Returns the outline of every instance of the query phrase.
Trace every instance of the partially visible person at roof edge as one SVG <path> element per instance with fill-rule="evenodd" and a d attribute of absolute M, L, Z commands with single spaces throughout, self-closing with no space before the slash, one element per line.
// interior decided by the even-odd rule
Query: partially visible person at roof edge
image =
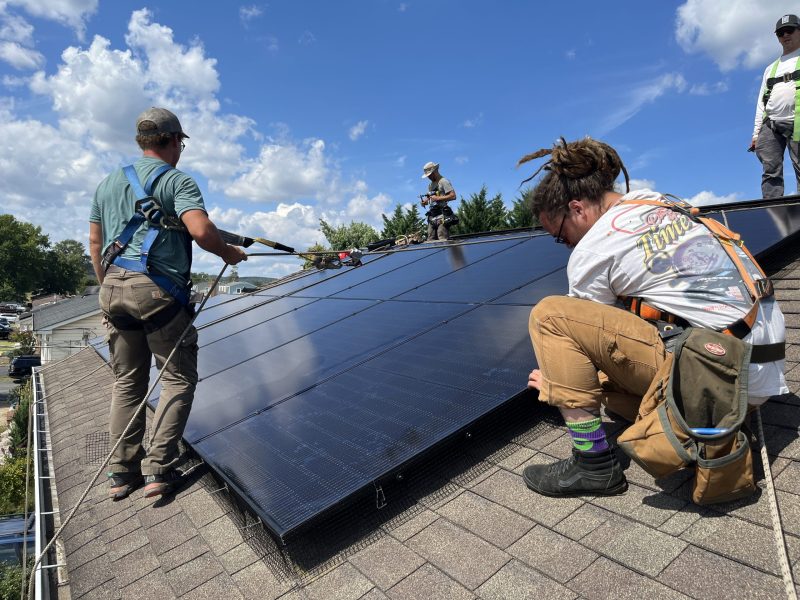
<path fill-rule="evenodd" d="M 450 225 L 447 218 L 453 215 L 452 209 L 448 206 L 448 202 L 456 199 L 456 193 L 450 181 L 439 173 L 439 163 L 429 162 L 423 166 L 423 179 L 429 179 L 427 200 L 423 200 L 423 205 L 431 205 L 426 215 L 428 226 L 427 241 L 447 240 L 451 237 L 449 233 Z"/>
<path fill-rule="evenodd" d="M 795 113 L 800 103 L 800 19 L 795 15 L 789 14 L 781 17 L 776 24 L 775 33 L 782 48 L 782 55 L 766 67 L 757 100 L 754 127 L 750 146 L 762 164 L 762 197 L 767 198 L 784 196 L 784 155 L 787 145 L 798 188 L 800 190 L 800 124 Z"/>
<path fill-rule="evenodd" d="M 106 269 L 103 263 L 104 250 L 118 239 L 136 210 L 137 194 L 121 168 L 102 180 L 95 193 L 90 212 L 90 253 L 95 273 L 101 285 L 100 304 L 107 321 L 110 353 L 115 379 L 111 401 L 110 430 L 111 444 L 116 443 L 147 391 L 152 354 L 156 357 L 156 366 L 161 368 L 194 315 L 192 305 L 178 300 L 190 291 L 191 241 L 232 265 L 246 259 L 246 254 L 239 248 L 226 244 L 207 214 L 201 192 L 192 177 L 176 169 L 187 138 L 177 117 L 165 108 L 151 108 L 141 113 L 136 122 L 136 141 L 143 153 L 133 166 L 142 186 L 161 168 L 168 169 L 153 183 L 152 196 L 158 200 L 167 216 L 178 218 L 186 229 L 160 229 L 146 257 L 141 254 L 148 221 L 141 225 L 116 261 L 127 266 L 144 259 L 149 274 L 165 276 L 158 285 L 146 274 L 112 264 Z M 142 443 L 145 427 L 145 410 L 140 411 L 128 434 L 113 454 L 110 463 L 110 496 L 116 500 L 124 498 L 144 483 L 146 498 L 170 492 L 181 478 L 175 468 L 179 458 L 179 443 L 189 414 L 197 381 L 197 331 L 192 327 L 164 371 L 157 410 L 154 415 L 149 449 L 145 452 Z M 163 287 L 165 281 L 185 292 L 174 297 Z"/>
<path fill-rule="evenodd" d="M 621 171 L 629 178 L 620 157 L 610 145 L 588 138 L 574 142 L 562 142 L 521 158 L 520 164 L 550 154 L 545 173 L 533 191 L 532 209 L 545 230 L 572 250 L 567 267 L 569 290 L 567 297 L 550 296 L 537 303 L 530 314 L 529 329 L 539 368 L 530 372 L 528 386 L 539 391 L 539 400 L 559 408 L 574 444 L 572 457 L 554 464 L 527 466 L 523 478 L 530 489 L 549 496 L 622 493 L 628 488 L 626 479 L 600 420 L 601 405 L 628 420 L 635 421 L 642 398 L 667 360 L 667 351 L 656 326 L 622 307 L 621 298 L 637 297 L 693 326 L 722 331 L 745 316 L 754 304 L 735 264 L 708 228 L 677 211 L 663 207 L 630 203 L 625 201 L 664 199 L 659 193 L 643 189 L 623 195 L 614 191 L 614 184 Z M 749 403 L 762 404 L 768 397 L 788 392 L 783 373 L 783 360 L 749 366 Z M 743 339 L 752 344 L 771 344 L 785 341 L 784 318 L 773 296 L 760 301 L 753 330 Z"/>

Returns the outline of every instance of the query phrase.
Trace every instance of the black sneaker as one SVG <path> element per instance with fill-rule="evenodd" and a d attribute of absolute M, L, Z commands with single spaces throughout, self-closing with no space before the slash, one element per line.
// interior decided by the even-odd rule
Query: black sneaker
<path fill-rule="evenodd" d="M 172 470 L 165 473 L 145 476 L 145 483 L 144 494 L 145 498 L 149 498 L 164 494 L 168 494 L 176 489 L 182 481 L 182 475 L 178 471 Z"/>
<path fill-rule="evenodd" d="M 524 469 L 523 478 L 528 488 L 543 495 L 555 497 L 586 495 L 614 495 L 623 493 L 629 488 L 625 476 L 613 450 L 597 453 L 582 452 L 573 448 L 573 454 L 570 458 L 548 465 L 531 465 Z"/>
<path fill-rule="evenodd" d="M 113 501 L 121 500 L 127 497 L 144 483 L 144 479 L 141 473 L 137 472 L 124 472 L 120 473 L 108 473 L 108 476 L 111 481 L 111 486 L 109 492 L 109 496 Z"/>

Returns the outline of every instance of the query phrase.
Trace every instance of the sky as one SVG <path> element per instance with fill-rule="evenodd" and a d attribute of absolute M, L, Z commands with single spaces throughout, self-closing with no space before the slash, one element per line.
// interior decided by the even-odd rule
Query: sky
<path fill-rule="evenodd" d="M 491 197 L 499 192 L 509 207 L 520 194 L 520 184 L 539 164 L 514 167 L 520 156 L 551 145 L 561 136 L 573 140 L 589 135 L 616 147 L 637 187 L 647 187 L 702 203 L 760 197 L 760 163 L 748 150 L 762 72 L 781 52 L 773 31 L 777 18 L 800 7 L 789 0 L 583 1 L 546 2 L 470 0 L 275 0 L 251 3 L 204 0 L 0 0 L 0 212 L 40 226 L 53 242 L 71 238 L 87 244 L 89 207 L 95 188 L 107 173 L 135 160 L 140 152 L 134 141 L 135 117 L 148 106 L 164 106 L 177 114 L 190 138 L 178 167 L 197 179 L 213 222 L 229 231 L 272 239 L 301 250 L 322 241 L 319 219 L 338 225 L 362 220 L 381 230 L 381 215 L 416 202 L 428 183 L 421 179 L 423 163 L 435 161 L 462 199 L 486 187 Z M 300 259 L 254 257 L 239 267 L 239 275 L 282 276 L 299 269 Z M 193 270 L 217 273 L 223 264 L 218 258 L 196 248 Z"/>

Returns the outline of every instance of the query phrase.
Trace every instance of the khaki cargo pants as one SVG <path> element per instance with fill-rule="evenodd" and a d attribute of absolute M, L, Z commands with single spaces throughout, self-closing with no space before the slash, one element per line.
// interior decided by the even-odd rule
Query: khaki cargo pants
<path fill-rule="evenodd" d="M 563 296 L 551 296 L 540 301 L 532 310 L 529 322 L 529 330 L 535 353 L 543 378 L 539 399 L 551 405 L 567 408 L 581 408 L 591 411 L 599 410 L 601 405 L 631 421 L 636 419 L 642 399 L 664 363 L 667 355 L 656 327 L 637 316 L 622 309 L 587 300 Z"/>
<path fill-rule="evenodd" d="M 189 414 L 197 381 L 197 333 L 193 326 L 166 368 L 160 383 L 162 387 L 152 424 L 149 450 L 145 453 L 142 444 L 145 428 L 145 409 L 140 411 L 130 430 L 113 455 L 110 464 L 110 470 L 116 473 L 141 471 L 144 475 L 161 474 L 170 471 L 177 463 L 179 456 L 178 443 L 182 436 Z M 108 330 L 111 362 L 115 377 L 111 403 L 110 430 L 111 444 L 116 443 L 147 391 L 151 367 L 151 357 L 155 356 L 157 369 L 161 367 L 192 318 L 187 310 L 180 310 L 173 319 L 159 329 L 115 327 L 109 319 Z M 113 267 L 106 276 L 100 291 L 100 307 L 110 319 L 126 316 L 144 322 L 176 301 L 143 274 Z"/>

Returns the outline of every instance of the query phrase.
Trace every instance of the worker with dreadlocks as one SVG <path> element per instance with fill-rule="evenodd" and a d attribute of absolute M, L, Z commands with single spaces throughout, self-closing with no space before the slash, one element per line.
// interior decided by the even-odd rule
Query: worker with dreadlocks
<path fill-rule="evenodd" d="M 706 226 L 673 209 L 641 202 L 666 200 L 659 194 L 645 189 L 621 195 L 614 190 L 614 182 L 622 171 L 628 189 L 629 177 L 617 152 L 608 144 L 590 138 L 568 143 L 563 139 L 551 149 L 543 149 L 522 158 L 518 164 L 549 155 L 549 160 L 528 181 L 544 168 L 545 174 L 533 190 L 532 208 L 545 230 L 572 250 L 567 269 L 569 288 L 567 297 L 546 297 L 531 312 L 529 329 L 538 365 L 529 375 L 529 387 L 538 390 L 540 401 L 559 407 L 574 444 L 571 457 L 550 465 L 531 465 L 524 469 L 524 481 L 530 489 L 548 496 L 619 494 L 627 489 L 626 478 L 601 424 L 600 405 L 628 420 L 635 421 L 642 399 L 670 356 L 656 326 L 622 307 L 622 298 L 638 298 L 672 315 L 684 325 L 722 331 L 757 307 L 751 332 L 743 339 L 754 344 L 771 344 L 785 340 L 783 316 L 773 297 L 753 302 L 731 258 Z M 787 392 L 781 360 L 749 366 L 749 402 L 757 405 L 773 395 Z"/>

